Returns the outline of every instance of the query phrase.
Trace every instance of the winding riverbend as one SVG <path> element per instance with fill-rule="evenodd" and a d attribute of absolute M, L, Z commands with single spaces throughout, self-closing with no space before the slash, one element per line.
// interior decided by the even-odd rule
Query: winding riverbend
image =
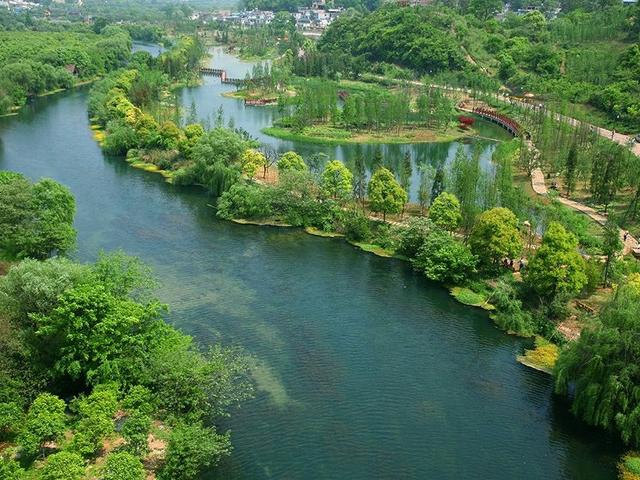
<path fill-rule="evenodd" d="M 239 479 L 559 479 L 594 480 L 614 479 L 618 446 L 599 433 L 585 428 L 552 398 L 551 378 L 515 363 L 514 358 L 527 343 L 496 330 L 484 312 L 462 306 L 449 297 L 445 290 L 424 280 L 403 263 L 364 254 L 341 241 L 316 238 L 297 231 L 243 226 L 216 220 L 208 198 L 199 190 L 167 185 L 160 176 L 133 169 L 120 159 L 105 158 L 92 138 L 86 113 L 87 89 L 80 89 L 38 100 L 14 117 L 0 119 L 0 168 L 22 172 L 32 178 L 51 177 L 69 186 L 77 198 L 78 260 L 94 260 L 99 250 L 123 249 L 150 264 L 162 280 L 161 298 L 173 307 L 170 319 L 205 345 L 217 340 L 242 346 L 255 356 L 256 398 L 243 405 L 226 425 L 233 430 L 234 454 L 211 478 Z M 236 124 L 251 130 L 268 111 L 246 108 L 230 99 L 223 99 L 227 116 L 234 116 Z M 220 87 L 207 80 L 204 86 L 186 90 L 182 95 L 218 101 Z"/>

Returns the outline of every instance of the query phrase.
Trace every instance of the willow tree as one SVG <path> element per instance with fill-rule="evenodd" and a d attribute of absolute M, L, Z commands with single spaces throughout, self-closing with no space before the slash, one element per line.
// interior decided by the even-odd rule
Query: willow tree
<path fill-rule="evenodd" d="M 567 394 L 571 389 L 573 397 L 572 412 L 590 424 L 613 432 L 617 432 L 626 444 L 640 448 L 640 343 L 638 339 L 640 335 L 640 292 L 634 288 L 622 287 L 608 305 L 601 311 L 598 322 L 585 328 L 577 341 L 571 342 L 561 353 L 555 368 L 555 388 L 558 393 Z"/>

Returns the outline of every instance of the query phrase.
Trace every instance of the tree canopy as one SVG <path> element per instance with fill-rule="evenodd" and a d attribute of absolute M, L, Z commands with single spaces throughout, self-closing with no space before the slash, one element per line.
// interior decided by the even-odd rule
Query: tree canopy
<path fill-rule="evenodd" d="M 374 172 L 368 184 L 368 196 L 370 203 L 370 207 L 374 212 L 383 212 L 383 219 L 386 220 L 386 214 L 400 213 L 407 200 L 407 194 L 402 188 L 391 172 L 387 169 L 383 167 Z"/>
<path fill-rule="evenodd" d="M 558 223 L 552 222 L 543 236 L 542 243 L 525 270 L 524 278 L 526 283 L 543 298 L 554 298 L 559 295 L 568 296 L 578 293 L 588 280 L 585 274 L 585 262 L 577 250 L 578 244 L 575 236 L 568 232 Z"/>

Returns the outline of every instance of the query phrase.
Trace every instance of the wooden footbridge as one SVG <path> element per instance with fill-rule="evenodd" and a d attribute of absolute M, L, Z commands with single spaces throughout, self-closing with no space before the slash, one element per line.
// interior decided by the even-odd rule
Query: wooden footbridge
<path fill-rule="evenodd" d="M 224 84 L 230 84 L 238 86 L 244 85 L 246 79 L 235 78 L 229 77 L 224 69 L 218 69 L 207 67 L 200 67 L 200 73 L 205 75 L 213 76 L 221 78 L 221 82 Z"/>
<path fill-rule="evenodd" d="M 492 109 L 475 107 L 470 111 L 486 119 L 503 127 L 513 135 L 518 136 L 524 133 L 524 131 L 520 124 L 514 120 Z"/>

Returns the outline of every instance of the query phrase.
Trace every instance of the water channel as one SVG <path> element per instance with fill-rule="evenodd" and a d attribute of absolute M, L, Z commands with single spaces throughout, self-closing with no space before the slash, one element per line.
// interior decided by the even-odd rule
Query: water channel
<path fill-rule="evenodd" d="M 231 480 L 296 479 L 546 479 L 613 480 L 619 447 L 600 432 L 588 429 L 570 415 L 565 404 L 553 398 L 551 378 L 516 363 L 515 358 L 528 343 L 497 330 L 484 312 L 457 304 L 444 289 L 421 278 L 405 263 L 365 254 L 339 240 L 319 239 L 294 230 L 242 226 L 217 220 L 206 195 L 201 190 L 169 186 L 160 176 L 130 168 L 122 159 L 105 157 L 93 139 L 86 114 L 87 88 L 39 99 L 15 116 L 0 119 L 0 168 L 21 172 L 32 178 L 51 177 L 67 185 L 76 197 L 78 241 L 77 260 L 93 261 L 100 250 L 122 249 L 151 265 L 163 283 L 158 296 L 172 307 L 169 320 L 196 337 L 203 346 L 216 342 L 240 346 L 255 357 L 256 397 L 243 405 L 224 425 L 232 430 L 234 451 L 230 459 L 207 477 Z M 183 90 L 182 97 L 188 107 L 193 98 L 204 117 L 223 105 L 226 116 L 259 138 L 273 143 L 280 151 L 300 146 L 265 138 L 258 130 L 271 120 L 269 110 L 244 107 L 241 102 L 221 97 L 219 79 L 207 78 L 202 86 Z M 451 156 L 457 144 L 417 145 L 427 161 L 439 161 L 436 154 Z M 232 57 L 217 55 L 228 70 L 250 68 Z M 321 147 L 332 156 L 345 159 L 351 148 Z"/>

